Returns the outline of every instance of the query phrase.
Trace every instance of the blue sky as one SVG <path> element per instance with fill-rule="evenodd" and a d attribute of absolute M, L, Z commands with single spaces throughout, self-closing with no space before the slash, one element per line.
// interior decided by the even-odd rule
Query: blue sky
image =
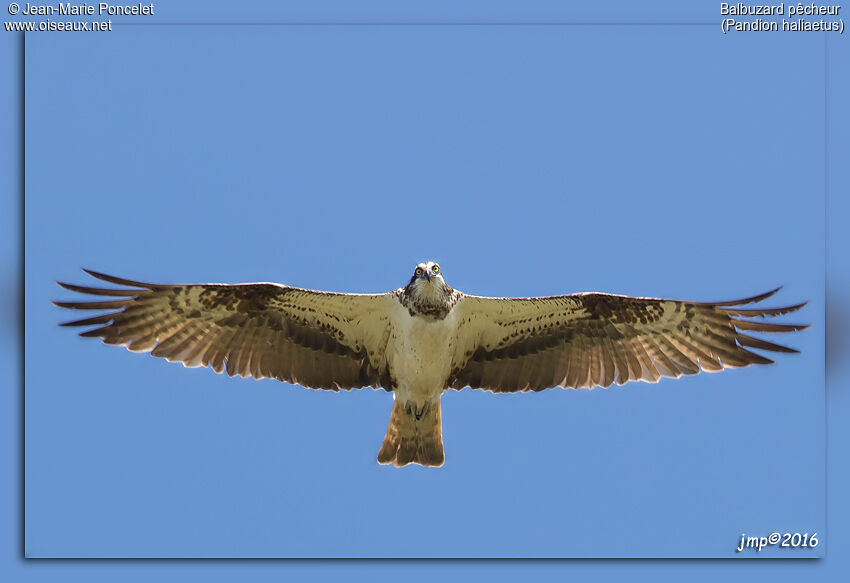
<path fill-rule="evenodd" d="M 27 41 L 26 358 L 26 549 L 30 556 L 305 556 L 730 557 L 741 533 L 825 532 L 824 413 L 824 91 L 822 36 L 722 36 L 709 27 L 254 26 L 250 27 L 131 27 L 103 36 L 30 36 Z M 320 289 L 377 293 L 403 285 L 416 261 L 438 259 L 450 284 L 470 294 L 524 296 L 592 290 L 706 300 L 744 297 L 784 283 L 778 302 L 811 301 L 804 312 L 786 320 L 811 322 L 813 329 L 783 339 L 803 353 L 778 357 L 777 365 L 622 388 L 500 396 L 466 390 L 442 399 L 447 463 L 440 470 L 383 468 L 374 461 L 388 420 L 392 397 L 382 392 L 322 393 L 272 382 L 231 379 L 77 338 L 55 324 L 69 318 L 48 300 L 67 297 L 52 280 L 84 281 L 83 266 L 132 278 L 166 282 L 274 281 Z M 822 556 L 825 546 L 813 551 L 762 551 L 761 556 Z"/>

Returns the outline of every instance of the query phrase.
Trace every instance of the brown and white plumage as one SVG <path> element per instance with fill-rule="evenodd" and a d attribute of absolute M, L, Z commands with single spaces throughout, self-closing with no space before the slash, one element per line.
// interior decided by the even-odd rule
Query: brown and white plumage
<path fill-rule="evenodd" d="M 395 401 L 388 431 L 378 458 L 380 463 L 438 465 L 443 463 L 440 398 L 445 389 L 480 388 L 495 392 L 536 391 L 551 387 L 590 388 L 637 380 L 645 381 L 773 362 L 750 348 L 783 353 L 797 351 L 750 335 L 801 330 L 804 325 L 770 323 L 757 319 L 795 311 L 805 304 L 776 308 L 741 308 L 768 298 L 777 290 L 742 300 L 722 302 L 693 302 L 589 293 L 543 298 L 489 298 L 466 295 L 446 285 L 438 265 L 430 261 L 419 265 L 407 286 L 384 294 L 341 294 L 300 289 L 271 283 L 162 285 L 139 282 L 87 271 L 90 275 L 124 288 L 99 288 L 59 283 L 73 292 L 113 298 L 108 300 L 54 302 L 64 308 L 107 312 L 64 324 L 72 326 L 98 326 L 80 334 L 192 366 L 204 366 L 233 375 L 276 379 L 317 389 L 383 388 L 394 393 Z"/>
<path fill-rule="evenodd" d="M 104 325 L 79 335 L 87 337 L 101 337 L 105 343 L 125 346 L 133 352 L 146 352 L 189 367 L 208 366 L 218 373 L 226 371 L 229 376 L 272 378 L 313 388 L 334 390 L 382 386 L 379 371 L 372 363 L 380 363 L 379 345 L 386 342 L 387 316 L 392 299 L 389 294 L 375 295 L 338 294 L 305 290 L 269 283 L 229 285 L 161 285 L 128 280 L 86 270 L 90 275 L 108 282 L 137 289 L 103 289 L 60 283 L 62 287 L 76 292 L 122 298 L 95 302 L 53 302 L 60 307 L 85 310 L 119 310 L 63 324 L 67 326 Z"/>
<path fill-rule="evenodd" d="M 499 392 L 536 391 L 552 387 L 579 388 L 608 387 L 615 382 L 620 385 L 633 380 L 656 382 L 662 377 L 678 377 L 703 371 L 716 372 L 727 368 L 774 362 L 746 348 L 754 348 L 779 352 L 797 352 L 792 349 L 750 336 L 747 332 L 792 332 L 808 326 L 769 323 L 742 318 L 780 315 L 800 309 L 805 303 L 781 308 L 745 309 L 738 307 L 763 300 L 777 292 L 778 288 L 761 295 L 729 302 L 693 302 L 590 293 L 544 298 L 488 298 L 465 296 L 460 311 L 470 325 L 477 324 L 477 334 L 463 336 L 469 339 L 449 380 L 450 387 L 458 389 L 468 386 Z"/>

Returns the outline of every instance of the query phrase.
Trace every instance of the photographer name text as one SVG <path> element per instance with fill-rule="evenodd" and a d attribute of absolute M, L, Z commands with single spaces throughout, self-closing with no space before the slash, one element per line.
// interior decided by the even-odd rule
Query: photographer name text
<path fill-rule="evenodd" d="M 26 3 L 20 11 L 21 15 L 44 16 L 58 15 L 63 16 L 102 16 L 106 15 L 113 16 L 145 16 L 154 15 L 154 4 L 119 5 L 100 2 L 96 4 L 83 3 L 79 4 L 66 3 L 48 4 L 32 4 Z"/>

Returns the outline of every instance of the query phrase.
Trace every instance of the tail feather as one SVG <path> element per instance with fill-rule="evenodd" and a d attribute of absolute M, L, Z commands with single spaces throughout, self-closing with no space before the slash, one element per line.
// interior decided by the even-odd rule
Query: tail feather
<path fill-rule="evenodd" d="M 393 408 L 387 432 L 378 456 L 378 462 L 382 464 L 392 464 L 398 467 L 413 463 L 425 466 L 441 466 L 444 462 L 444 453 L 442 439 L 440 405 L 440 401 L 432 402 L 427 412 L 418 419 L 406 410 L 405 404 L 396 398 Z"/>

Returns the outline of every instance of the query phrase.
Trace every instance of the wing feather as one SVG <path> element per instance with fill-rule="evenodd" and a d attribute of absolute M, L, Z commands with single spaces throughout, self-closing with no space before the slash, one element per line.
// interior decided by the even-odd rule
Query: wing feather
<path fill-rule="evenodd" d="M 601 366 L 601 352 L 599 344 L 593 344 L 590 348 L 588 352 L 589 376 L 592 382 L 601 382 L 602 373 Z"/>
<path fill-rule="evenodd" d="M 456 307 L 467 326 L 461 327 L 448 386 L 458 389 L 468 386 L 499 392 L 538 390 L 555 386 L 570 388 L 606 387 L 635 380 L 655 382 L 661 378 L 695 374 L 701 371 L 717 372 L 726 368 L 770 363 L 774 361 L 746 348 L 775 352 L 797 352 L 793 349 L 743 333 L 785 333 L 806 329 L 806 325 L 775 323 L 745 319 L 780 316 L 801 309 L 806 303 L 774 308 L 743 308 L 739 306 L 760 302 L 776 293 L 778 289 L 739 300 L 716 302 L 694 302 L 593 293 L 543 298 L 490 298 L 464 296 Z"/>
<path fill-rule="evenodd" d="M 617 375 L 617 370 L 614 362 L 613 355 L 614 348 L 612 339 L 607 336 L 603 336 L 601 340 L 600 349 L 602 356 L 604 371 L 604 375 L 601 379 L 599 385 L 605 388 L 610 387 L 616 379 Z"/>
<path fill-rule="evenodd" d="M 632 342 L 639 354 L 645 370 L 645 374 L 640 377 L 645 378 L 651 382 L 656 382 L 661 378 L 662 374 L 654 363 L 652 358 L 646 347 L 647 343 L 644 338 L 637 336 L 632 339 Z"/>
<path fill-rule="evenodd" d="M 58 282 L 60 286 L 72 292 L 112 298 L 107 300 L 53 302 L 59 307 L 75 310 L 105 310 L 105 313 L 63 323 L 67 326 L 97 326 L 82 332 L 80 336 L 101 338 L 107 344 L 123 345 L 133 352 L 144 352 L 192 367 L 206 366 L 219 373 L 260 378 L 273 378 L 314 388 L 337 390 L 381 385 L 381 373 L 386 371 L 385 352 L 390 314 L 395 301 L 392 295 L 340 294 L 314 291 L 267 283 L 229 285 L 217 284 L 195 284 L 181 285 L 145 283 L 85 270 L 91 276 L 123 288 L 102 288 Z"/>
<path fill-rule="evenodd" d="M 650 336 L 645 336 L 640 338 L 652 360 L 653 364 L 658 370 L 662 377 L 667 377 L 678 378 L 682 374 L 679 368 L 661 348 L 659 348 L 654 339 Z"/>

